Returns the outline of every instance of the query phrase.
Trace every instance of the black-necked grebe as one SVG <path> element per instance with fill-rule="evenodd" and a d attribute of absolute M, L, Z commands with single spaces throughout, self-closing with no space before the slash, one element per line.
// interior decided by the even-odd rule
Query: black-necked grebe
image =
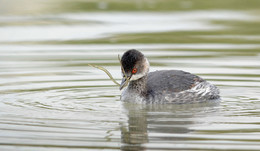
<path fill-rule="evenodd" d="M 178 70 L 164 70 L 152 72 L 149 72 L 149 63 L 147 58 L 140 52 L 134 49 L 126 51 L 121 59 L 121 69 L 123 74 L 123 78 L 120 86 L 120 90 L 126 87 L 122 93 L 121 98 L 122 101 L 126 101 L 140 103 L 180 103 L 199 102 L 203 102 L 209 100 L 215 100 L 220 98 L 218 88 L 198 76 L 192 74 L 184 71 Z"/>

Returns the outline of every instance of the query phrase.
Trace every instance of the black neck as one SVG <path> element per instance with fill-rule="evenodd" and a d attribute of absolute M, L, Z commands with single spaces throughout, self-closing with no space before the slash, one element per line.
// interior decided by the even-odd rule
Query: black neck
<path fill-rule="evenodd" d="M 143 96 L 145 96 L 147 93 L 147 83 L 146 85 L 147 81 L 147 75 L 146 75 L 141 78 L 137 80 L 132 81 L 130 82 L 128 88 L 129 86 L 129 90 L 134 91 L 137 93 L 138 93 Z"/>

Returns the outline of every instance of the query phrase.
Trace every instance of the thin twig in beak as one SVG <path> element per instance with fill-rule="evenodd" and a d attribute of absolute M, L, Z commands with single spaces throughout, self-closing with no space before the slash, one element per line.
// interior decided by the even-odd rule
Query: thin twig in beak
<path fill-rule="evenodd" d="M 90 66 L 101 70 L 105 72 L 116 85 L 120 86 L 120 85 L 112 76 L 109 71 L 102 67 L 97 65 L 87 64 Z"/>

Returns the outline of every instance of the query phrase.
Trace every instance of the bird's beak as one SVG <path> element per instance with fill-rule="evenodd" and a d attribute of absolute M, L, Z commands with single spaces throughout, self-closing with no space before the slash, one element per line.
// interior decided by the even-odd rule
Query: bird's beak
<path fill-rule="evenodd" d="M 128 85 L 129 79 L 130 81 L 131 76 L 129 77 L 123 77 L 121 82 L 119 90 L 120 89 L 121 90 Z"/>

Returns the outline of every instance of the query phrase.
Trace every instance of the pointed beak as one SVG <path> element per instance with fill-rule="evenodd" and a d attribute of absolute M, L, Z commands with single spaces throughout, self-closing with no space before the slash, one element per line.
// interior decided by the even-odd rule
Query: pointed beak
<path fill-rule="evenodd" d="M 119 90 L 120 89 L 121 90 L 128 85 L 129 79 L 130 81 L 131 76 L 129 77 L 123 77 L 121 82 Z"/>
<path fill-rule="evenodd" d="M 127 78 L 123 77 L 121 82 L 120 87 L 119 89 L 122 90 L 126 85 L 126 79 Z"/>

